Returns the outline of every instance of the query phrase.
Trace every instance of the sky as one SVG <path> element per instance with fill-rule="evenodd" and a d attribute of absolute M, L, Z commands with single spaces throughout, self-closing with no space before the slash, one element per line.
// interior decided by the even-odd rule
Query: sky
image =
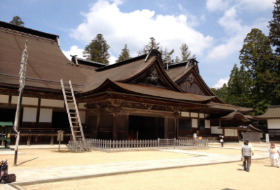
<path fill-rule="evenodd" d="M 137 56 L 137 51 L 141 50 L 149 41 L 153 36 L 163 49 L 174 50 L 172 57 L 175 61 L 176 56 L 180 56 L 180 46 L 185 42 L 188 46 L 192 53 L 196 55 L 199 66 L 200 74 L 209 87 L 219 88 L 228 81 L 231 70 L 235 64 L 239 65 L 239 52 L 243 45 L 243 41 L 247 34 L 254 28 L 262 30 L 267 36 L 269 32 L 268 23 L 272 18 L 273 4 L 274 0 L 156 0 L 143 0 L 139 1 L 131 0 L 23 0 L 0 0 L 0 20 L 6 22 L 10 22 L 14 16 L 19 16 L 25 24 L 25 27 L 49 33 L 55 34 L 60 36 L 60 47 L 64 54 L 70 59 L 70 55 L 78 55 L 78 57 L 83 58 L 82 53 L 85 47 L 95 38 L 97 34 L 102 34 L 110 47 L 109 51 L 110 55 L 110 64 L 114 64 L 120 53 L 126 43 L 132 57 Z"/>

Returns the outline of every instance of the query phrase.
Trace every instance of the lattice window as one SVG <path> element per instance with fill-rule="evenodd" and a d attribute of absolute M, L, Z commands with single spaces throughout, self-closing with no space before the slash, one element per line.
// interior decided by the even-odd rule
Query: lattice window
<path fill-rule="evenodd" d="M 179 119 L 179 131 L 191 131 L 192 129 L 192 120 L 190 119 Z"/>
<path fill-rule="evenodd" d="M 199 121 L 200 125 L 200 131 L 205 131 L 205 120 L 200 119 Z"/>

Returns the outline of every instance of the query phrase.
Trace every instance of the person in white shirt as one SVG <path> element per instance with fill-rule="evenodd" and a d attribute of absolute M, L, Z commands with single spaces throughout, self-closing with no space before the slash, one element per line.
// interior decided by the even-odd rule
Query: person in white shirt
<path fill-rule="evenodd" d="M 274 166 L 274 160 L 276 160 L 276 164 L 279 169 L 279 156 L 280 152 L 278 148 L 276 147 L 274 143 L 271 143 L 271 145 L 268 151 L 269 151 L 269 154 L 271 162 L 271 166 Z"/>
<path fill-rule="evenodd" d="M 197 138 L 197 134 L 195 132 L 193 135 L 194 140 L 198 139 Z"/>
<path fill-rule="evenodd" d="M 220 139 L 221 147 L 223 147 L 224 141 L 224 136 L 222 135 L 220 135 Z"/>

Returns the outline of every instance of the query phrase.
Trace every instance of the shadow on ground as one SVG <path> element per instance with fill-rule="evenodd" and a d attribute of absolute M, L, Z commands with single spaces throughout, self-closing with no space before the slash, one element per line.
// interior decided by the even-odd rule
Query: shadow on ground
<path fill-rule="evenodd" d="M 21 165 L 34 160 L 40 158 L 38 157 L 35 158 L 22 162 L 18 164 L 17 165 L 17 166 Z"/>

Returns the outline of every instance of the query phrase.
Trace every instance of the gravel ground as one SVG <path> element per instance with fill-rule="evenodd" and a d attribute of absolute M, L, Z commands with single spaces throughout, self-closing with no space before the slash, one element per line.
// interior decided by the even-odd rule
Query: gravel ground
<path fill-rule="evenodd" d="M 269 159 L 264 159 L 262 160 L 253 160 L 250 172 L 245 172 L 242 167 L 241 162 L 203 166 L 189 167 L 182 168 L 135 173 L 119 175 L 109 176 L 67 181 L 34 185 L 26 186 L 22 186 L 28 190 L 68 190 L 72 189 L 91 190 L 118 190 L 122 189 L 141 190 L 175 190 L 177 189 L 200 190 L 262 190 L 266 189 L 273 190 L 280 190 L 279 181 L 280 168 L 270 167 L 269 163 L 270 163 Z"/>

